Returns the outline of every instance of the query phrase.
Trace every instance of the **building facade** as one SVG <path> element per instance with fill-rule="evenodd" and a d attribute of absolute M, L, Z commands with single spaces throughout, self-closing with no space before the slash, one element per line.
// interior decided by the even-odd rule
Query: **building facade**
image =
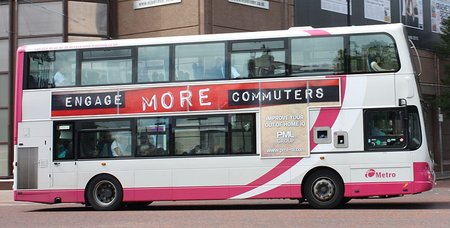
<path fill-rule="evenodd" d="M 15 62 L 15 51 L 18 46 L 37 43 L 68 42 L 91 40 L 136 38 L 235 32 L 288 29 L 293 26 L 311 25 L 316 27 L 331 26 L 341 26 L 347 24 L 346 8 L 346 0 L 231 0 L 90 0 L 86 1 L 72 0 L 0 0 L 0 179 L 11 179 L 13 155 L 12 115 Z M 421 44 L 435 41 L 435 35 L 428 37 L 427 31 L 434 29 L 423 21 L 412 20 L 410 27 L 412 38 L 427 37 L 415 42 L 421 43 L 419 53 L 423 65 L 421 85 L 424 95 L 431 101 L 427 107 L 429 140 L 437 165 L 434 170 L 443 172 L 450 169 L 450 131 L 450 121 L 439 121 L 438 108 L 431 103 L 444 87 L 440 85 L 440 75 L 443 75 L 445 63 L 428 47 Z M 352 7 L 352 24 L 394 23 L 400 22 L 402 13 L 394 14 L 406 0 L 390 1 L 383 0 L 373 1 L 354 1 Z M 364 9 L 374 7 L 373 2 L 400 4 L 398 9 L 394 6 L 386 7 L 384 12 L 366 18 Z M 439 0 L 421 0 L 422 5 L 430 4 L 421 11 L 431 10 L 432 3 L 443 2 Z M 361 17 L 361 21 L 356 20 Z"/>

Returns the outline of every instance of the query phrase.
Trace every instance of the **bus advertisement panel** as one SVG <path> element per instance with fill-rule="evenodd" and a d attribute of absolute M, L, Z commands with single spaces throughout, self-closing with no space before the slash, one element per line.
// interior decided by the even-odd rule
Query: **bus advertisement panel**
<path fill-rule="evenodd" d="M 206 111 L 225 111 L 233 109 L 241 109 L 258 108 L 261 114 L 260 118 L 261 134 L 264 139 L 261 146 L 262 150 L 261 157 L 300 157 L 309 156 L 308 123 L 308 107 L 313 106 L 340 106 L 340 78 L 334 78 L 317 80 L 291 80 L 274 82 L 215 84 L 201 85 L 145 88 L 100 92 L 101 91 L 72 93 L 56 92 L 52 93 L 52 117 L 104 115 L 106 114 L 117 115 L 164 113 Z"/>

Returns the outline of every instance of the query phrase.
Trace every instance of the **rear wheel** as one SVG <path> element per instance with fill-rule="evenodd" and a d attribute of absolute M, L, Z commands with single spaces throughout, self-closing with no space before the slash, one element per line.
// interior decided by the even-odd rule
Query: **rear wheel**
<path fill-rule="evenodd" d="M 343 200 L 344 190 L 344 186 L 342 181 L 340 177 L 335 173 L 331 171 L 325 170 L 320 170 L 313 173 L 307 177 L 303 191 L 306 198 L 308 202 L 312 207 L 317 208 L 334 208 L 340 206 Z"/>
<path fill-rule="evenodd" d="M 93 178 L 88 186 L 87 191 L 87 199 L 90 205 L 96 210 L 115 210 L 119 208 L 122 204 L 122 200 L 123 196 L 122 188 L 118 180 L 112 176 L 106 175 L 101 175 Z"/>

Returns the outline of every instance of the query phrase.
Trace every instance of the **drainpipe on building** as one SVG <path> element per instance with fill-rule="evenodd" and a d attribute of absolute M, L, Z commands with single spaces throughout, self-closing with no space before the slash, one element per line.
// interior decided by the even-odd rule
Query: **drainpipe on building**
<path fill-rule="evenodd" d="M 347 26 L 351 26 L 351 0 L 347 0 Z"/>
<path fill-rule="evenodd" d="M 444 117 L 444 116 L 441 111 L 441 107 L 438 107 L 438 117 L 437 115 L 438 121 L 438 127 L 439 153 L 439 166 L 441 175 L 445 174 L 444 173 L 444 167 L 443 163 L 444 161 L 443 157 L 444 153 L 443 154 L 442 133 L 442 124 Z M 437 53 L 434 53 L 436 66 L 435 70 L 437 77 L 437 94 L 440 99 L 441 94 L 441 90 L 440 71 L 440 61 L 437 55 Z"/>
<path fill-rule="evenodd" d="M 10 177 L 12 177 L 13 164 L 14 158 L 14 132 L 14 109 L 15 87 L 15 66 L 16 60 L 17 38 L 17 28 L 18 8 L 17 4 L 18 4 L 16 0 L 9 0 L 10 7 L 9 12 L 10 21 L 9 28 L 9 54 L 8 58 L 10 59 L 9 64 L 9 76 L 8 74 L 9 80 L 10 93 L 9 113 L 10 111 L 9 120 L 9 131 L 8 136 L 9 134 L 8 145 L 8 172 Z"/>
<path fill-rule="evenodd" d="M 439 148 L 440 162 L 439 160 L 440 168 L 440 172 L 442 176 L 444 173 L 443 161 L 444 161 L 443 157 L 443 153 L 442 136 L 442 130 L 443 114 L 441 113 L 441 109 L 442 108 L 438 107 L 438 125 L 439 131 L 438 129 L 439 135 Z"/>

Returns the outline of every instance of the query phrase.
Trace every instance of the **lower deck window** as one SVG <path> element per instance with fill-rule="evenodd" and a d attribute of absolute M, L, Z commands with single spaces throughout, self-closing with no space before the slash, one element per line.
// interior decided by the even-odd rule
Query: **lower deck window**
<path fill-rule="evenodd" d="M 75 121 L 68 124 L 64 122 L 65 129 L 70 129 L 70 132 L 61 132 L 60 127 L 62 123 L 56 123 L 55 131 L 55 141 L 54 160 L 69 159 L 88 159 L 111 158 L 144 157 L 185 156 L 215 156 L 236 154 L 256 154 L 256 135 L 255 114 L 235 114 L 200 116 L 135 118 L 123 120 L 99 121 Z M 71 156 L 61 157 L 61 150 L 57 146 L 63 143 L 61 139 L 56 136 L 63 135 L 71 138 L 70 143 L 76 147 L 70 150 Z"/>
<path fill-rule="evenodd" d="M 180 155 L 203 154 L 207 155 L 212 154 L 224 154 L 226 147 L 226 139 L 225 116 L 218 116 L 214 117 L 206 117 L 184 118 L 177 118 L 175 122 L 174 136 L 175 142 L 175 154 Z"/>
<path fill-rule="evenodd" d="M 421 135 L 419 117 L 417 109 L 418 108 L 412 107 L 407 108 L 375 109 L 365 110 L 364 118 L 365 124 L 365 139 L 366 141 L 365 146 L 366 150 L 387 149 L 417 149 L 421 144 Z"/>

